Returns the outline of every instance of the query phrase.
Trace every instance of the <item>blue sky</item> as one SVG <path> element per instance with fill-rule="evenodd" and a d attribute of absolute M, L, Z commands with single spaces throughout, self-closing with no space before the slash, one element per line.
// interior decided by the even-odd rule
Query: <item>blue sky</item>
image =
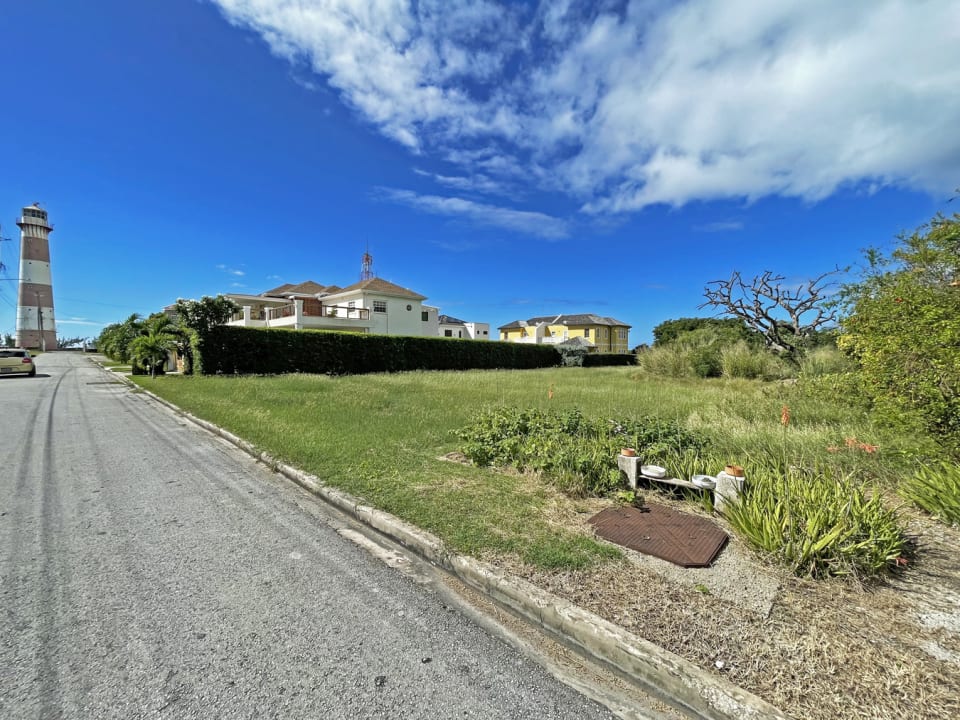
<path fill-rule="evenodd" d="M 0 227 L 10 242 L 0 243 L 0 332 L 14 332 L 19 233 L 14 221 L 22 206 L 39 200 L 55 225 L 50 245 L 59 335 L 95 336 L 106 323 L 159 310 L 177 298 L 232 291 L 257 293 L 286 281 L 346 285 L 359 279 L 361 255 L 369 244 L 376 275 L 422 293 L 444 313 L 495 326 L 541 314 L 587 312 L 613 316 L 632 324 L 631 344 L 650 341 L 652 327 L 666 319 L 698 315 L 704 284 L 737 271 L 748 277 L 768 269 L 797 281 L 858 261 L 865 246 L 884 246 L 944 209 L 960 180 L 960 5 L 953 0 L 793 1 L 518 2 L 301 0 L 8 0 L 1 2 Z"/>

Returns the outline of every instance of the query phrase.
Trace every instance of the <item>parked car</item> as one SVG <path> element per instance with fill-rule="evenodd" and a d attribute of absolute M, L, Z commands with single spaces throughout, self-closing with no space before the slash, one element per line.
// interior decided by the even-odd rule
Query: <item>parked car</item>
<path fill-rule="evenodd" d="M 0 348 L 0 374 L 6 375 L 9 374 L 22 373 L 32 377 L 36 375 L 36 368 L 33 358 L 28 350 L 21 348 Z"/>

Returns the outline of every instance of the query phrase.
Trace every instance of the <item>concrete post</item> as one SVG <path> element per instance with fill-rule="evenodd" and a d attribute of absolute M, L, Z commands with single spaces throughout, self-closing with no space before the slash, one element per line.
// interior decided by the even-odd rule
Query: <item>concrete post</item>
<path fill-rule="evenodd" d="M 745 477 L 731 475 L 722 470 L 716 477 L 716 486 L 714 492 L 714 507 L 717 512 L 723 513 L 725 507 L 728 503 L 732 504 L 737 502 L 744 489 Z"/>
<path fill-rule="evenodd" d="M 303 329 L 303 299 L 294 299 L 295 311 L 295 329 L 299 330 Z"/>

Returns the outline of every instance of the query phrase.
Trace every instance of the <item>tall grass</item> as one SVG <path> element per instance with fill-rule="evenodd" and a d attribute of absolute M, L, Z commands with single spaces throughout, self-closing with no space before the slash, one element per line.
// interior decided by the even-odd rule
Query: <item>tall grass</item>
<path fill-rule="evenodd" d="M 720 465 L 696 470 L 715 473 L 727 462 L 738 462 L 754 474 L 769 451 L 793 465 L 817 461 L 851 475 L 851 481 L 900 481 L 879 458 L 917 452 L 921 439 L 874 425 L 867 414 L 832 397 L 804 397 L 793 387 L 753 381 L 652 378 L 635 368 L 613 367 L 506 371 L 429 372 L 339 377 L 296 375 L 269 377 L 136 377 L 138 383 L 193 413 L 225 427 L 279 458 L 303 468 L 327 482 L 434 533 L 458 551 L 472 553 L 512 553 L 531 563 L 577 568 L 608 558 L 610 549 L 572 530 L 558 529 L 550 510 L 567 503 L 554 488 L 534 478 L 437 460 L 458 447 L 457 430 L 468 425 L 482 408 L 503 407 L 569 412 L 576 409 L 601 420 L 653 417 L 678 424 L 703 439 L 712 454 L 703 461 Z M 843 440 L 851 436 L 880 447 L 878 454 L 847 449 Z M 788 402 L 792 412 L 790 427 L 780 426 L 781 407 Z M 840 453 L 827 450 L 840 445 Z"/>
<path fill-rule="evenodd" d="M 918 469 L 915 474 L 904 479 L 900 492 L 903 497 L 917 506 L 949 523 L 960 524 L 960 466 L 952 462 L 925 465 Z"/>

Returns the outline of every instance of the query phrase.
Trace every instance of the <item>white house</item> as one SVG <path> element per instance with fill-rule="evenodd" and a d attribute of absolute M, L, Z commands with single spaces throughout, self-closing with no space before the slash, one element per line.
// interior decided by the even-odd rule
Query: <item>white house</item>
<path fill-rule="evenodd" d="M 465 339 L 482 340 L 489 340 L 489 333 L 490 327 L 488 323 L 467 322 L 451 316 L 445 315 L 439 315 L 438 320 L 438 331 L 440 336 Z"/>
<path fill-rule="evenodd" d="M 380 278 L 368 278 L 345 288 L 321 285 L 312 281 L 295 284 L 286 284 L 257 295 L 229 293 L 224 295 L 242 308 L 227 325 L 254 327 L 285 327 L 295 329 L 321 329 L 392 335 L 421 336 L 443 336 L 438 308 L 424 304 L 425 296 Z M 485 323 L 463 323 L 459 320 L 461 336 L 454 333 L 450 337 L 489 338 L 489 325 Z"/>

